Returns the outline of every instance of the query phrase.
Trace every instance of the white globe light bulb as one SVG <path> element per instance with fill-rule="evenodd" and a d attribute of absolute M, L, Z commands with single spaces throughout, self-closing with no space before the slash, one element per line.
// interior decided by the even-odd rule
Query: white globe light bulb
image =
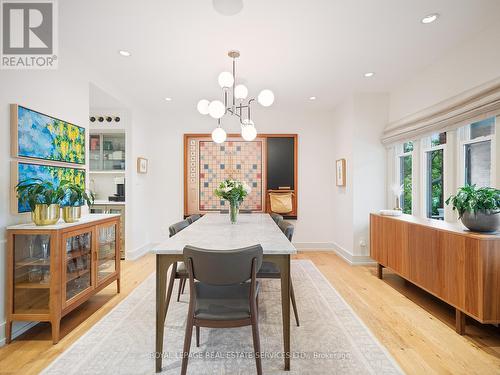
<path fill-rule="evenodd" d="M 234 94 L 236 99 L 244 99 L 246 98 L 248 94 L 248 90 L 246 86 L 242 84 L 240 84 L 235 87 L 235 89 Z"/>
<path fill-rule="evenodd" d="M 241 132 L 242 138 L 246 141 L 252 141 L 256 138 L 257 132 L 255 127 L 253 121 L 246 119 L 244 119 L 241 128 Z"/>
<path fill-rule="evenodd" d="M 225 130 L 219 126 L 212 131 L 212 140 L 216 143 L 223 143 L 226 139 L 227 136 Z"/>
<path fill-rule="evenodd" d="M 219 85 L 223 88 L 226 87 L 230 87 L 232 86 L 234 82 L 234 78 L 232 74 L 229 72 L 221 72 L 218 77 L 218 81 Z"/>
<path fill-rule="evenodd" d="M 274 100 L 274 95 L 272 91 L 268 89 L 265 89 L 261 91 L 258 96 L 258 101 L 262 106 L 267 107 L 271 106 L 273 104 Z"/>
<path fill-rule="evenodd" d="M 200 114 L 205 115 L 207 115 L 209 112 L 209 106 L 210 102 L 208 100 L 204 99 L 203 99 L 199 101 L 197 105 L 197 108 Z"/>
<path fill-rule="evenodd" d="M 225 113 L 225 109 L 224 105 L 221 101 L 215 100 L 208 105 L 208 112 L 210 116 L 216 119 L 223 117 Z"/>

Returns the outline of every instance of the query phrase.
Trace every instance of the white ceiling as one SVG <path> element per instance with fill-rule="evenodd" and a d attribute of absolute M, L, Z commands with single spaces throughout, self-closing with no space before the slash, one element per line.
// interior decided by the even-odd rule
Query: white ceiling
<path fill-rule="evenodd" d="M 272 88 L 276 97 L 275 105 L 280 108 L 331 108 L 346 95 L 355 91 L 388 91 L 433 62 L 446 52 L 498 19 L 500 12 L 500 0 L 244 0 L 244 9 L 235 16 L 222 16 L 215 11 L 210 0 L 132 0 L 59 1 L 60 44 L 62 51 L 69 51 L 98 69 L 121 89 L 142 105 L 163 111 L 194 109 L 199 98 L 216 99 L 220 94 L 217 82 L 218 72 L 230 69 L 231 60 L 225 55 L 230 48 L 242 51 L 238 64 L 239 77 L 246 83 L 253 96 L 263 88 Z M 420 18 L 434 11 L 442 14 L 438 21 L 429 25 L 420 24 Z M 118 54 L 119 49 L 129 50 L 133 55 L 127 59 Z M 376 77 L 369 79 L 363 78 L 363 72 L 376 71 Z M 314 103 L 306 99 L 313 95 L 318 98 Z M 169 104 L 164 100 L 166 96 L 174 98 Z"/>

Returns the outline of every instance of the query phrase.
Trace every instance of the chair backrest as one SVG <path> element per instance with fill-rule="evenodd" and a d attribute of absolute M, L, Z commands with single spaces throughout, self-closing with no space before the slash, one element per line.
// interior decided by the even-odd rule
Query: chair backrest
<path fill-rule="evenodd" d="M 190 225 L 190 224 L 187 220 L 183 220 L 170 226 L 169 229 L 169 237 L 171 237 L 173 236 L 184 229 Z"/>
<path fill-rule="evenodd" d="M 270 214 L 272 218 L 275 222 L 277 224 L 278 224 L 284 220 L 283 216 L 279 214 L 275 213 L 272 213 Z"/>
<path fill-rule="evenodd" d="M 279 227 L 291 243 L 292 241 L 292 240 L 294 232 L 294 225 L 286 221 L 281 221 L 278 225 Z"/>
<path fill-rule="evenodd" d="M 193 214 L 186 218 L 186 219 L 189 223 L 190 224 L 191 224 L 198 220 L 201 216 L 200 214 Z"/>
<path fill-rule="evenodd" d="M 231 250 L 209 250 L 198 248 L 191 246 L 186 246 L 183 251 L 186 264 L 191 261 L 193 273 L 192 277 L 200 282 L 212 285 L 229 285 L 242 283 L 252 278 L 252 262 L 255 257 L 255 269 L 256 273 L 260 268 L 262 263 L 263 251 L 261 245 L 255 245 L 249 247 Z"/>

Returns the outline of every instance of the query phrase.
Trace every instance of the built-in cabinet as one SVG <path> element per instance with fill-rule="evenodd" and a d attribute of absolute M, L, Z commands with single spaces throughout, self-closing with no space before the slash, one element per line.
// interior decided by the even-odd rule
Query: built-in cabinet
<path fill-rule="evenodd" d="M 125 171 L 125 133 L 90 133 L 90 171 Z"/>
<path fill-rule="evenodd" d="M 64 223 L 48 226 L 36 226 L 32 223 L 8 227 L 7 232 L 8 243 L 7 256 L 7 319 L 6 339 L 8 344 L 11 339 L 13 321 L 44 321 L 51 322 L 53 343 L 59 342 L 59 328 L 61 318 L 106 286 L 116 280 L 118 293 L 120 286 L 120 215 L 89 215 L 77 223 L 68 224 Z"/>

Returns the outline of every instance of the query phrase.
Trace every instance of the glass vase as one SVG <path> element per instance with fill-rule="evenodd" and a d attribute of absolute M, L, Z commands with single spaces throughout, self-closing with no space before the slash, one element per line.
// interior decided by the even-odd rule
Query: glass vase
<path fill-rule="evenodd" d="M 230 220 L 232 224 L 235 224 L 237 222 L 237 218 L 239 211 L 239 202 L 230 202 L 230 211 L 229 209 L 230 216 Z"/>

